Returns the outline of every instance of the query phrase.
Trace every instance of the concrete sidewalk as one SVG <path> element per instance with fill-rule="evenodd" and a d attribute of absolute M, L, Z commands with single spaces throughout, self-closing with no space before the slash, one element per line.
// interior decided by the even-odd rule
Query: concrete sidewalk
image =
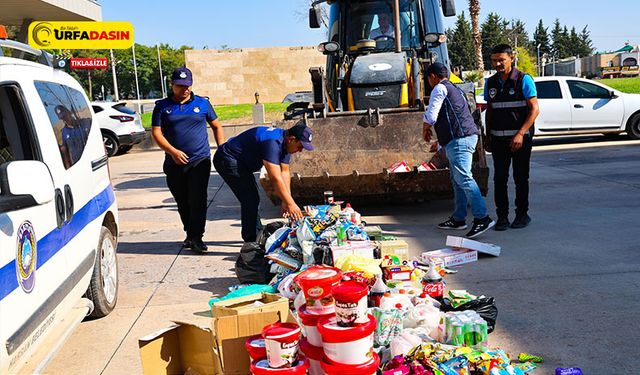
<path fill-rule="evenodd" d="M 473 293 L 496 297 L 499 312 L 496 331 L 490 336 L 490 346 L 500 346 L 516 357 L 521 350 L 543 356 L 546 362 L 535 374 L 552 374 L 556 367 L 581 367 L 585 374 L 635 374 L 640 363 L 630 332 L 638 325 L 640 266 L 637 223 L 640 216 L 640 150 L 638 141 L 611 143 L 598 142 L 587 147 L 550 145 L 535 148 L 532 165 L 531 208 L 532 224 L 528 229 L 488 233 L 479 239 L 501 245 L 503 250 L 501 257 L 483 257 L 476 263 L 463 266 L 458 274 L 447 277 L 449 289 L 465 288 Z M 177 320 L 209 324 L 208 298 L 215 293 L 225 293 L 228 287 L 236 283 L 233 266 L 240 247 L 239 204 L 214 171 L 210 180 L 208 221 L 205 239 L 210 251 L 204 256 L 180 250 L 180 242 L 184 237 L 173 200 L 168 192 L 161 169 L 163 154 L 159 152 L 135 152 L 110 159 L 111 173 L 120 209 L 119 280 L 119 299 L 117 309 L 106 318 L 83 323 L 46 371 L 52 374 L 133 374 L 141 372 L 137 339 Z M 414 255 L 443 246 L 447 232 L 435 229 L 435 225 L 450 214 L 451 201 L 406 206 L 358 207 L 370 225 L 381 225 L 384 230 L 408 241 Z M 276 219 L 279 210 L 263 197 L 262 216 Z M 492 208 L 493 198 L 486 200 Z"/>

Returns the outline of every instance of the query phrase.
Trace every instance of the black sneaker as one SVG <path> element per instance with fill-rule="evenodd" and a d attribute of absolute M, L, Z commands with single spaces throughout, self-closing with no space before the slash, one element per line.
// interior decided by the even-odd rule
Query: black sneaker
<path fill-rule="evenodd" d="M 527 215 L 529 214 L 525 214 L 523 215 L 517 215 L 514 221 L 511 225 L 511 228 L 518 229 L 524 228 L 528 226 L 528 225 L 531 221 L 531 218 Z"/>
<path fill-rule="evenodd" d="M 193 240 L 191 241 L 192 243 L 191 250 L 195 252 L 198 252 L 203 253 L 207 251 L 207 245 L 205 245 L 201 239 L 197 240 Z"/>
<path fill-rule="evenodd" d="M 185 239 L 183 242 L 182 247 L 184 249 L 191 249 L 192 247 L 192 241 L 190 239 L 186 238 Z"/>
<path fill-rule="evenodd" d="M 495 225 L 494 230 L 499 231 L 504 231 L 508 229 L 510 225 L 510 223 L 508 219 L 508 217 L 499 217 Z"/>
<path fill-rule="evenodd" d="M 472 228 L 466 235 L 467 238 L 474 238 L 482 234 L 491 228 L 495 225 L 495 221 L 493 221 L 488 215 L 486 218 L 474 220 Z"/>
<path fill-rule="evenodd" d="M 449 218 L 449 219 L 437 225 L 438 229 L 455 230 L 463 230 L 467 228 L 466 222 L 462 221 L 457 221 L 452 218 Z"/>

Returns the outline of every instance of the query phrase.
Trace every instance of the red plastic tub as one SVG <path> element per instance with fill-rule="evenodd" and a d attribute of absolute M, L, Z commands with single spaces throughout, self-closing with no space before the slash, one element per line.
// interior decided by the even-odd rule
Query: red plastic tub
<path fill-rule="evenodd" d="M 300 339 L 300 349 L 301 351 L 309 361 L 310 365 L 309 370 L 309 375 L 325 375 L 325 373 L 321 367 L 321 363 L 324 357 L 324 351 L 322 347 L 317 347 L 312 345 L 305 339 Z"/>
<path fill-rule="evenodd" d="M 320 315 L 309 313 L 306 306 L 303 305 L 299 310 L 298 314 L 302 323 L 304 332 L 307 339 L 311 345 L 318 347 L 323 347 L 322 338 L 317 328 L 317 322 L 322 319 L 331 317 L 336 316 L 334 312 Z"/>
<path fill-rule="evenodd" d="M 268 375 L 273 374 L 280 375 L 278 374 L 289 375 L 306 375 L 309 368 L 309 361 L 304 356 L 300 356 L 296 363 L 292 367 L 280 368 L 273 368 L 269 367 L 269 361 L 265 358 L 253 361 L 250 367 L 251 374 L 256 375 Z"/>
<path fill-rule="evenodd" d="M 345 281 L 332 288 L 332 292 L 335 302 L 335 307 L 337 322 L 339 326 L 347 327 L 359 324 L 364 324 L 368 322 L 367 307 L 367 298 L 369 291 L 368 285 L 355 281 Z"/>
<path fill-rule="evenodd" d="M 299 341 L 301 330 L 297 324 L 291 323 L 274 323 L 263 328 L 262 334 L 265 340 L 266 351 L 269 367 L 273 368 L 290 367 L 298 360 Z"/>
<path fill-rule="evenodd" d="M 318 322 L 318 330 L 322 336 L 325 355 L 332 362 L 350 365 L 358 365 L 368 363 L 372 357 L 374 337 L 374 331 L 376 327 L 376 320 L 372 315 L 368 315 L 369 320 L 367 323 L 351 327 L 342 327 L 338 325 L 335 318 L 326 318 Z"/>
<path fill-rule="evenodd" d="M 262 335 L 257 335 L 248 338 L 245 342 L 245 347 L 250 356 L 252 361 L 258 359 L 266 357 L 266 350 L 265 341 Z"/>
<path fill-rule="evenodd" d="M 380 359 L 378 355 L 374 352 L 370 361 L 364 364 L 358 365 L 348 365 L 332 362 L 326 358 L 321 362 L 321 366 L 327 375 L 375 375 L 380 365 Z"/>
<path fill-rule="evenodd" d="M 320 315 L 334 312 L 334 300 L 331 294 L 331 290 L 333 286 L 338 284 L 342 277 L 342 272 L 337 268 L 326 266 L 313 266 L 302 272 L 295 277 L 294 281 L 300 288 L 303 292 L 306 299 L 307 312 Z"/>

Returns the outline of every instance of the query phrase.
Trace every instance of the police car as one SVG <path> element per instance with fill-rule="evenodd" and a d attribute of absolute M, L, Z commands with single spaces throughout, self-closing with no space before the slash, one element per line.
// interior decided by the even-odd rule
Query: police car
<path fill-rule="evenodd" d="M 24 55 L 21 59 L 5 56 L 0 52 L 0 373 L 32 372 L 39 373 L 76 326 L 87 316 L 101 317 L 110 313 L 117 304 L 118 280 L 116 253 L 118 226 L 118 214 L 100 129 L 83 89 L 70 75 L 56 69 L 49 54 L 6 39 L 6 32 L 0 26 L 0 46 L 11 54 Z"/>

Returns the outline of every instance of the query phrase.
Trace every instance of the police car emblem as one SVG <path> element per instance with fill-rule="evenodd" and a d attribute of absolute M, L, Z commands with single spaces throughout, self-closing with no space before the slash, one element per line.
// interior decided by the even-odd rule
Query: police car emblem
<path fill-rule="evenodd" d="M 166 115 L 167 114 L 171 114 L 172 112 L 172 110 L 173 109 L 169 108 L 165 110 Z"/>
<path fill-rule="evenodd" d="M 183 79 L 187 78 L 187 76 L 185 72 L 181 72 L 180 74 L 180 78 Z"/>
<path fill-rule="evenodd" d="M 193 111 L 196 113 L 199 113 L 200 111 L 199 107 L 194 107 Z"/>
<path fill-rule="evenodd" d="M 28 221 L 24 221 L 18 229 L 17 234 L 16 270 L 17 279 L 21 287 L 26 293 L 30 293 L 33 289 L 35 284 L 35 279 L 37 255 L 37 243 L 33 225 Z"/>
<path fill-rule="evenodd" d="M 493 88 L 492 87 L 489 91 L 489 95 L 492 99 L 493 98 L 497 95 L 497 89 Z"/>
<path fill-rule="evenodd" d="M 512 87 L 509 91 L 509 95 L 514 95 L 515 93 L 515 89 L 513 88 Z"/>
<path fill-rule="evenodd" d="M 308 138 L 309 138 L 309 142 L 313 141 L 312 140 L 313 136 L 311 133 Z"/>

